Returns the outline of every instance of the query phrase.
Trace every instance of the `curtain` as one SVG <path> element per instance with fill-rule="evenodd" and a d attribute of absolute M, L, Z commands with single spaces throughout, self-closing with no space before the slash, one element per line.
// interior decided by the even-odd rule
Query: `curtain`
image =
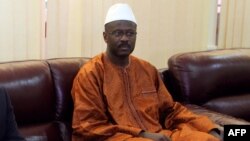
<path fill-rule="evenodd" d="M 222 9 L 220 18 L 219 33 L 218 47 L 221 48 L 250 48 L 250 16 L 248 13 L 250 6 L 250 1 L 248 0 L 222 0 Z"/>
<path fill-rule="evenodd" d="M 0 62 L 7 61 L 21 60 L 30 59 L 40 59 L 42 56 L 42 52 L 44 45 L 43 37 L 44 35 L 44 26 L 42 23 L 44 19 L 42 12 L 44 3 L 40 0 L 0 0 L 0 58 Z"/>
<path fill-rule="evenodd" d="M 47 16 L 48 14 L 47 25 L 47 33 L 45 51 L 45 57 L 47 58 L 66 57 L 87 56 L 87 54 L 84 54 L 83 41 L 84 30 L 83 28 L 86 22 L 87 21 L 83 21 L 83 17 L 84 9 L 83 5 L 85 0 L 48 0 L 48 11 Z"/>
<path fill-rule="evenodd" d="M 167 66 L 167 62 L 168 58 L 175 54 L 184 52 L 206 50 L 215 48 L 216 19 L 216 0 L 156 0 L 149 0 L 143 1 L 143 7 L 140 2 L 130 0 L 135 12 L 136 16 L 138 20 L 138 38 L 137 45 L 135 50 L 135 54 L 149 61 L 155 65 L 159 68 Z"/>
<path fill-rule="evenodd" d="M 103 40 L 102 33 L 104 29 L 104 21 L 107 10 L 113 4 L 119 2 L 126 2 L 131 6 L 137 19 L 138 25 L 138 30 L 137 41 L 134 55 L 135 55 L 149 61 L 159 68 L 166 67 L 167 59 L 172 55 L 181 52 L 204 50 L 211 48 L 215 49 L 216 19 L 216 0 L 173 0 L 144 0 L 142 1 L 128 0 L 58 0 L 48 0 L 48 32 L 46 48 L 46 57 L 83 56 L 88 57 L 92 57 L 106 50 L 106 45 Z"/>
<path fill-rule="evenodd" d="M 150 62 L 158 68 L 162 68 L 167 66 L 166 62 L 170 56 L 181 52 L 205 50 L 216 48 L 215 44 L 216 20 L 216 0 L 145 0 L 141 1 L 137 0 L 48 0 L 47 7 L 47 14 L 46 39 L 44 35 L 44 0 L 1 0 L 0 6 L 1 22 L 5 24 L 1 28 L 0 39 L 0 46 L 1 60 L 14 60 L 39 58 L 43 59 L 65 57 L 75 57 L 79 56 L 88 57 L 92 57 L 106 50 L 106 45 L 103 39 L 102 33 L 104 30 L 104 21 L 108 8 L 113 4 L 119 2 L 123 2 L 127 3 L 132 7 L 138 23 L 137 40 L 135 50 L 133 54 Z"/>

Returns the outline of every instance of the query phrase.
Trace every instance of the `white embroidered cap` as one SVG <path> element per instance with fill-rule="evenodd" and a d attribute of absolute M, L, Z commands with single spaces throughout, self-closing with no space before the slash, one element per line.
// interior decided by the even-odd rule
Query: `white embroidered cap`
<path fill-rule="evenodd" d="M 103 24 L 106 24 L 114 21 L 121 20 L 126 20 L 131 21 L 135 23 L 136 23 L 136 20 L 132 10 L 128 4 L 121 3 L 117 3 L 117 4 L 112 5 L 109 9 L 106 16 L 105 23 Z"/>

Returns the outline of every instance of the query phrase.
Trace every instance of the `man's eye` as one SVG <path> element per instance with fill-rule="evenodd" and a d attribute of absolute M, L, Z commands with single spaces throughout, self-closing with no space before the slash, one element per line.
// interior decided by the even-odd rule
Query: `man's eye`
<path fill-rule="evenodd" d="M 134 37 L 136 34 L 136 32 L 132 31 L 124 31 L 126 32 L 119 30 L 111 32 L 112 35 L 116 37 L 123 37 L 121 36 L 126 35 L 128 37 Z"/>
<path fill-rule="evenodd" d="M 117 36 L 119 36 L 123 34 L 123 32 L 121 31 L 116 31 L 115 34 Z"/>
<path fill-rule="evenodd" d="M 132 36 L 136 33 L 132 32 L 127 32 L 126 35 L 128 36 Z"/>

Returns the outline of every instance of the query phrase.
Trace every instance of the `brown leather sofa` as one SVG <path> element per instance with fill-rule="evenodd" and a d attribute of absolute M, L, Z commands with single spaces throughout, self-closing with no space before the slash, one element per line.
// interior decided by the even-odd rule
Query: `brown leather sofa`
<path fill-rule="evenodd" d="M 207 51 L 193 52 L 177 54 L 171 57 L 168 61 L 168 69 L 163 71 L 164 82 L 173 96 L 175 100 L 180 101 L 195 112 L 207 115 L 216 122 L 221 125 L 228 124 L 249 124 L 250 118 L 250 107 L 249 109 L 250 101 L 250 49 L 239 49 L 230 49 Z"/>
<path fill-rule="evenodd" d="M 89 58 L 60 58 L 62 59 L 39 60 L 0 63 L 0 86 L 5 88 L 10 96 L 14 110 L 18 126 L 21 133 L 28 141 L 70 141 L 72 129 L 71 124 L 73 105 L 70 90 L 71 92 L 72 83 L 75 76 L 79 69 Z M 221 125 L 226 124 L 246 124 L 246 121 L 222 114 L 210 111 L 197 105 L 209 105 L 206 99 L 211 100 L 211 97 L 206 96 L 206 94 L 198 95 L 200 93 L 195 93 L 194 100 L 190 99 L 190 103 L 195 103 L 196 105 L 191 104 L 187 105 L 192 110 L 200 114 L 207 114 L 212 119 Z M 169 89 L 176 95 L 187 96 L 178 92 L 181 90 L 178 85 L 173 87 L 172 87 L 176 78 L 169 74 L 169 70 L 164 70 L 162 73 L 163 79 Z M 237 63 L 237 67 L 242 67 L 245 74 L 246 70 L 243 69 L 248 66 L 241 63 L 241 65 Z M 177 76 L 185 77 L 185 83 L 188 75 L 181 75 L 173 74 Z M 204 76 L 196 74 L 198 78 L 202 80 Z M 171 73 L 176 72 L 170 67 Z M 229 63 L 229 68 L 231 68 L 233 64 Z M 206 73 L 206 79 L 210 78 Z M 171 82 L 169 78 L 173 79 Z M 212 70 L 206 70 L 209 72 Z M 206 69 L 202 66 L 201 68 Z M 246 59 L 245 61 L 250 61 Z"/>
<path fill-rule="evenodd" d="M 10 96 L 16 118 L 21 134 L 29 141 L 71 141 L 71 122 L 73 105 L 71 95 L 70 93 L 73 80 L 80 67 L 89 59 L 87 58 L 65 58 L 63 59 L 39 60 L 29 61 L 9 62 L 0 64 L 0 87 L 4 87 Z"/>

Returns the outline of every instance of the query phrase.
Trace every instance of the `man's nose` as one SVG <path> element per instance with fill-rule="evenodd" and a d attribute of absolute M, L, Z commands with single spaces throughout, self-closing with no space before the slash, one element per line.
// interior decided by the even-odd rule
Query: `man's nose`
<path fill-rule="evenodd" d="M 125 34 L 123 34 L 121 38 L 122 41 L 128 41 L 129 39 L 127 35 Z"/>

